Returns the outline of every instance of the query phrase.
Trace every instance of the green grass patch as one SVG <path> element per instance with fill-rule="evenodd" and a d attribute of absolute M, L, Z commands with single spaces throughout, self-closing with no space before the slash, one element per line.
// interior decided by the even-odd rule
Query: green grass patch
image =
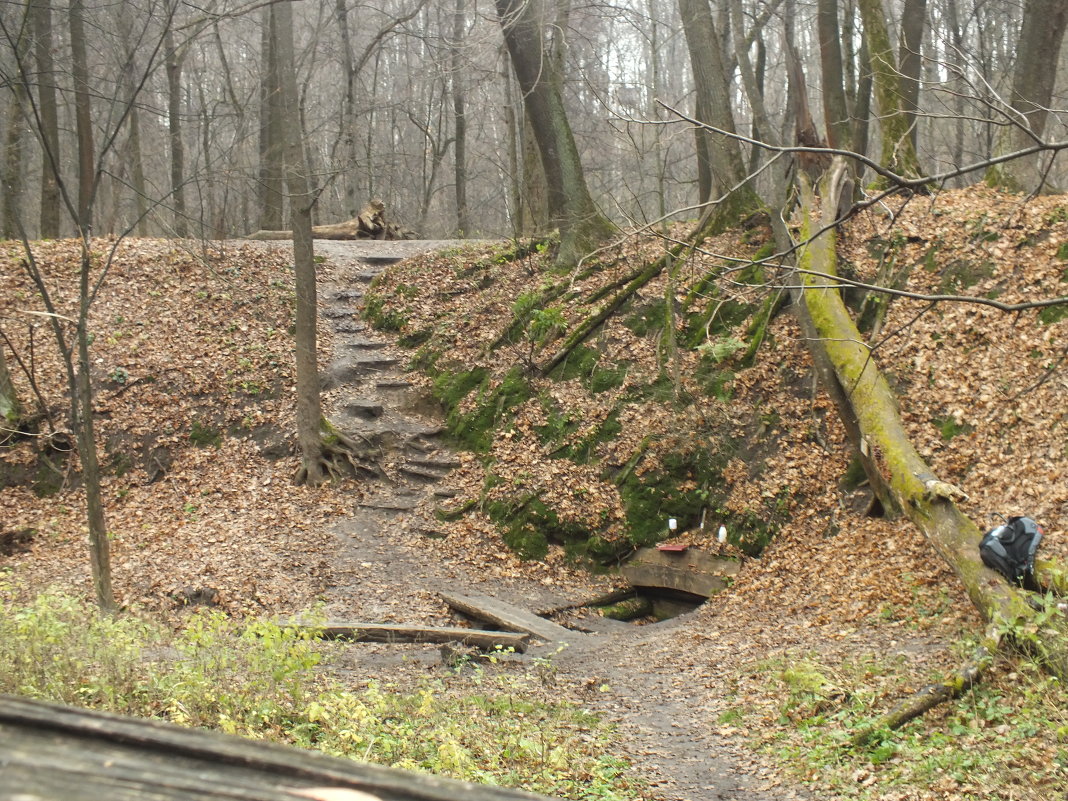
<path fill-rule="evenodd" d="M 895 731 L 883 730 L 865 747 L 849 748 L 850 738 L 900 698 L 910 695 L 925 678 L 915 675 L 915 662 L 905 655 L 859 655 L 844 660 L 814 653 L 794 654 L 756 664 L 751 673 L 765 676 L 770 708 L 761 709 L 762 721 L 773 720 L 770 729 L 763 727 L 757 746 L 774 755 L 799 779 L 813 783 L 827 797 L 847 799 L 926 798 L 931 788 L 939 788 L 938 797 L 975 801 L 1016 798 L 1039 799 L 1063 798 L 1068 790 L 1068 691 L 1029 662 L 999 662 L 977 688 Z M 755 710 L 747 707 L 731 707 L 731 724 L 745 730 Z M 971 644 L 959 643 L 961 655 L 971 652 Z"/>
<path fill-rule="evenodd" d="M 1061 304 L 1042 308 L 1039 312 L 1038 317 L 1042 324 L 1051 325 L 1068 317 L 1068 304 Z"/>
<path fill-rule="evenodd" d="M 973 426 L 965 422 L 959 422 L 951 416 L 944 416 L 946 417 L 933 418 L 931 422 L 935 425 L 944 441 L 949 441 L 957 436 L 975 431 Z"/>
<path fill-rule="evenodd" d="M 11 588 L 0 584 L 0 692 L 197 727 L 319 750 L 328 754 L 478 782 L 514 786 L 561 798 L 627 801 L 641 796 L 642 787 L 626 775 L 627 764 L 613 755 L 614 733 L 601 719 L 570 704 L 548 700 L 536 672 L 506 673 L 497 657 L 475 658 L 469 668 L 437 680 L 423 680 L 403 691 L 384 682 L 353 689 L 320 666 L 331 649 L 312 632 L 265 620 L 235 622 L 216 612 L 194 613 L 178 631 L 135 615 L 102 616 L 90 603 L 59 594 L 43 594 L 28 602 L 17 602 Z"/>

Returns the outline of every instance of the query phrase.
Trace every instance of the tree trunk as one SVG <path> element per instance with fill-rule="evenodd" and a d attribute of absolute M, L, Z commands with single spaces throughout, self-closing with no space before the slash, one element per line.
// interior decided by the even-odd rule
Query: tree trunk
<path fill-rule="evenodd" d="M 964 49 L 963 33 L 960 22 L 957 0 L 946 0 L 946 23 L 952 48 L 948 58 L 955 75 L 953 83 L 954 93 L 954 131 L 951 161 L 953 165 L 963 165 L 966 117 L 965 119 L 965 97 L 968 87 Z M 965 177 L 961 176 L 956 185 L 964 186 Z"/>
<path fill-rule="evenodd" d="M 22 81 L 15 81 L 9 101 L 7 114 L 8 124 L 4 146 L 4 159 L 3 176 L 1 184 L 3 191 L 3 218 L 0 234 L 3 238 L 14 239 L 19 236 L 20 224 L 20 208 L 23 192 L 23 162 L 24 158 L 23 135 L 25 128 L 21 114 L 28 96 Z"/>
<path fill-rule="evenodd" d="M 559 228 L 561 238 L 557 259 L 560 265 L 574 264 L 614 232 L 614 227 L 595 206 L 588 189 L 578 151 L 566 113 L 560 89 L 561 79 L 559 63 L 547 47 L 545 14 L 542 5 L 531 0 L 495 0 L 496 9 L 518 83 L 522 91 L 527 117 L 532 127 L 547 180 L 550 217 Z"/>
<path fill-rule="evenodd" d="M 697 118 L 729 133 L 736 133 L 728 84 L 726 60 L 720 46 L 721 39 L 714 22 L 708 0 L 679 0 L 679 8 L 688 49 L 697 99 Z M 704 131 L 712 181 L 724 191 L 739 182 L 745 174 L 744 164 L 740 150 L 735 142 L 723 136 Z"/>
<path fill-rule="evenodd" d="M 451 44 L 451 82 L 454 122 L 454 180 L 457 226 L 457 235 L 461 237 L 470 236 L 471 230 L 467 200 L 467 172 L 466 155 L 467 133 L 462 49 L 466 35 L 466 0 L 456 0 L 453 22 L 453 40 Z"/>
<path fill-rule="evenodd" d="M 136 78 L 137 74 L 135 66 L 135 49 L 132 44 L 132 35 L 128 14 L 121 14 L 119 22 L 120 32 L 126 59 L 123 65 L 123 86 L 128 98 L 127 102 L 129 106 L 128 129 L 124 160 L 129 166 L 136 213 L 135 233 L 139 236 L 148 236 L 148 199 L 141 141 L 141 127 L 139 109 L 136 99 L 139 89 Z"/>
<path fill-rule="evenodd" d="M 315 199 L 310 190 L 299 125 L 285 125 L 284 163 L 286 188 L 290 198 L 296 295 L 295 318 L 295 351 L 297 398 L 297 434 L 302 456 L 302 476 L 309 484 L 318 485 L 327 479 L 324 457 L 320 389 L 317 361 L 317 294 L 312 227 L 312 209 Z M 292 6 L 288 2 L 271 6 L 272 52 L 269 59 L 277 65 L 280 93 L 280 106 L 285 119 L 296 120 L 299 112 L 292 25 Z"/>
<path fill-rule="evenodd" d="M 513 84 L 512 77 L 507 61 L 502 66 L 500 73 L 504 91 L 504 113 L 505 119 L 509 183 L 510 219 L 513 236 L 517 238 L 525 233 L 524 222 L 527 216 L 524 209 L 523 179 L 525 174 L 520 165 L 526 162 L 522 157 L 523 147 L 523 138 L 520 132 L 520 116 L 517 112 L 518 106 L 513 97 Z"/>
<path fill-rule="evenodd" d="M 926 18 L 926 10 L 927 0 L 905 0 L 902 12 L 899 41 L 898 62 L 901 75 L 902 101 L 901 105 L 911 133 L 912 146 L 915 151 L 917 144 L 919 95 L 923 64 L 922 47 Z"/>
<path fill-rule="evenodd" d="M 173 213 L 174 234 L 182 239 L 188 235 L 188 223 L 185 200 L 184 185 L 184 148 L 181 119 L 182 111 L 181 105 L 183 54 L 176 49 L 172 32 L 168 28 L 164 41 L 168 95 L 168 135 L 170 162 L 170 179 Z"/>
<path fill-rule="evenodd" d="M 725 59 L 721 47 L 721 38 L 715 26 L 708 0 L 678 0 L 678 4 L 698 99 L 697 119 L 731 135 L 736 132 Z M 746 181 L 745 164 L 740 147 L 725 135 L 705 130 L 704 142 L 708 149 L 708 160 L 713 182 L 724 196 L 723 201 L 707 209 L 699 227 L 701 237 L 721 232 L 762 205 L 755 192 Z"/>
<path fill-rule="evenodd" d="M 910 130 L 910 121 L 904 107 L 902 79 L 898 69 L 890 42 L 882 0 L 857 0 L 863 21 L 865 39 L 869 49 L 875 96 L 881 131 L 882 150 L 880 160 L 884 167 L 905 178 L 918 178 L 922 174 Z"/>
<path fill-rule="evenodd" d="M 851 146 L 851 127 L 845 90 L 841 42 L 837 0 L 818 0 L 817 23 L 820 51 L 822 96 L 827 144 L 833 148 L 847 148 Z"/>
<path fill-rule="evenodd" d="M 836 234 L 832 226 L 837 206 L 837 196 L 846 173 L 845 161 L 837 158 L 822 182 L 822 212 L 816 211 L 812 189 L 802 175 L 802 242 L 806 243 L 798 259 L 803 282 L 802 304 L 816 335 L 808 341 L 832 367 L 837 387 L 829 387 L 875 489 L 888 513 L 903 513 L 920 529 L 934 549 L 956 573 L 972 601 L 985 620 L 1007 628 L 1021 645 L 1032 648 L 1041 662 L 1062 679 L 1068 676 L 1068 630 L 1062 616 L 1031 634 L 1024 626 L 1037 615 L 1021 592 L 982 564 L 977 547 L 982 533 L 953 503 L 960 490 L 938 479 L 912 446 L 901 420 L 896 399 L 844 305 L 840 291 L 835 287 L 836 265 Z M 826 228 L 822 234 L 809 241 L 814 232 Z"/>
<path fill-rule="evenodd" d="M 1013 80 L 1007 124 L 999 137 L 996 148 L 997 155 L 1007 154 L 1036 144 L 1044 135 L 1057 72 L 1053 65 L 1059 64 L 1059 56 L 1068 20 L 1068 7 L 1063 0 L 1027 0 L 1016 52 L 1017 59 Z M 1040 166 L 1043 159 L 1041 153 L 997 166 L 988 171 L 987 180 L 1015 191 L 1036 190 L 1042 181 Z"/>
<path fill-rule="evenodd" d="M 860 73 L 857 84 L 856 100 L 853 111 L 852 150 L 861 155 L 867 155 L 868 150 L 869 130 L 873 81 L 873 73 L 871 69 L 869 47 L 865 36 L 862 41 L 858 57 Z"/>
<path fill-rule="evenodd" d="M 343 199 L 344 210 L 347 217 L 355 217 L 358 209 L 356 186 L 357 181 L 355 167 L 357 160 L 357 145 L 355 131 L 355 87 L 356 69 L 353 58 L 351 38 L 348 21 L 348 10 L 346 0 L 337 0 L 335 9 L 342 49 L 341 57 L 345 86 L 345 93 L 340 116 L 341 124 L 341 137 L 344 154 Z"/>
<path fill-rule="evenodd" d="M 23 415 L 22 405 L 11 378 L 4 349 L 0 346 L 0 442 L 4 442 L 17 430 Z"/>
<path fill-rule="evenodd" d="M 38 235 L 42 238 L 55 238 L 60 236 L 60 214 L 62 207 L 62 197 L 59 184 L 61 159 L 56 92 L 57 80 L 54 69 L 53 54 L 52 13 L 50 0 L 30 0 L 31 4 L 38 86 L 38 102 L 40 109 L 40 132 L 42 147 L 41 186 L 41 199 Z"/>
<path fill-rule="evenodd" d="M 87 235 L 92 231 L 92 210 L 96 176 L 89 79 L 84 22 L 84 0 L 70 0 L 69 15 L 70 42 L 72 57 L 72 74 L 74 86 L 76 139 L 78 154 L 78 188 L 77 223 L 80 231 Z"/>
<path fill-rule="evenodd" d="M 279 230 L 284 228 L 284 199 L 283 188 L 284 174 L 282 144 L 283 130 L 278 70 L 274 45 L 275 35 L 274 26 L 276 22 L 270 8 L 265 8 L 263 14 L 263 32 L 261 44 L 259 167 L 261 212 L 259 228 L 266 230 Z"/>
<path fill-rule="evenodd" d="M 71 401 L 72 427 L 75 433 L 85 490 L 92 579 L 98 604 L 103 611 L 110 613 L 118 608 L 113 594 L 110 555 L 110 542 L 107 531 L 102 494 L 100 470 L 95 435 L 89 349 L 89 310 L 91 301 L 89 283 L 91 266 L 89 243 L 84 235 L 81 239 L 80 312 L 76 334 L 77 370 Z"/>

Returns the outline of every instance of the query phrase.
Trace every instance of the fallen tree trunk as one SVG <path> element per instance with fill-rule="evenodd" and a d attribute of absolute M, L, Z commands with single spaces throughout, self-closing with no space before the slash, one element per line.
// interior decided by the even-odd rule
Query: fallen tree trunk
<path fill-rule="evenodd" d="M 831 365 L 838 386 L 831 391 L 847 404 L 847 427 L 885 510 L 904 514 L 919 528 L 933 548 L 955 572 L 981 616 L 1010 641 L 1028 650 L 1041 664 L 1062 680 L 1068 676 L 1068 627 L 1062 614 L 1044 609 L 1039 597 L 1014 587 L 982 563 L 977 547 L 982 532 L 953 502 L 964 494 L 951 484 L 940 480 L 915 450 L 903 426 L 894 395 L 847 310 L 836 281 L 835 222 L 837 195 L 845 174 L 845 163 L 837 158 L 821 183 L 822 214 L 811 187 L 802 175 L 802 246 L 798 261 L 803 309 L 815 333 L 809 344 Z M 963 691 L 975 681 L 955 683 Z"/>
<path fill-rule="evenodd" d="M 315 226 L 311 230 L 314 239 L 343 240 L 371 239 L 376 240 L 393 240 L 414 238 L 414 233 L 386 220 L 384 213 L 384 204 L 379 200 L 373 200 L 364 206 L 356 217 L 340 223 Z M 245 237 L 246 239 L 262 241 L 284 240 L 292 238 L 292 231 L 260 230 Z"/>

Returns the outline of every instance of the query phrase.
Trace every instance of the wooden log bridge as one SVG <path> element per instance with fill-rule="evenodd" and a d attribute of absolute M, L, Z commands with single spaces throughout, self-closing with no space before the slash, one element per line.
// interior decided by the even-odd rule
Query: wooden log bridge
<path fill-rule="evenodd" d="M 726 588 L 729 579 L 738 573 L 741 564 L 736 560 L 716 557 L 694 548 L 678 551 L 661 551 L 654 548 L 641 548 L 621 568 L 622 574 L 632 586 L 666 589 L 706 598 Z"/>
<path fill-rule="evenodd" d="M 449 607 L 471 618 L 482 620 L 512 631 L 527 633 L 551 643 L 570 642 L 582 637 L 581 633 L 564 627 L 524 610 L 497 599 L 486 596 L 468 596 L 450 593 L 440 593 L 440 596 Z"/>
<path fill-rule="evenodd" d="M 372 765 L 289 747 L 153 721 L 142 720 L 0 695 L 0 801 L 235 801 L 304 801 L 309 798 L 324 801 L 548 801 L 518 790 L 479 785 Z"/>

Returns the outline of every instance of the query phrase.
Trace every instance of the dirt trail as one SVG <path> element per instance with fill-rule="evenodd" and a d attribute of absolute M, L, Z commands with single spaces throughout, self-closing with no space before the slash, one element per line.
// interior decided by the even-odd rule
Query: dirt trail
<path fill-rule="evenodd" d="M 383 435 L 388 445 L 386 468 L 394 483 L 366 483 L 364 498 L 333 529 L 338 543 L 338 571 L 344 578 L 325 595 L 329 617 L 435 625 L 453 622 L 437 593 L 444 591 L 489 595 L 531 611 L 546 610 L 587 596 L 590 587 L 555 581 L 550 585 L 526 575 L 503 576 L 479 569 L 478 563 L 446 559 L 435 548 L 437 534 L 411 513 L 427 497 L 449 498 L 448 475 L 459 461 L 440 440 L 441 421 L 434 406 L 414 390 L 404 370 L 405 355 L 385 336 L 373 332 L 358 316 L 367 285 L 390 262 L 455 242 L 320 242 L 315 249 L 338 266 L 336 284 L 321 289 L 323 323 L 335 331 L 334 360 L 326 374 L 326 409 L 343 428 Z M 721 798 L 767 801 L 806 797 L 799 790 L 763 789 L 760 772 L 746 755 L 716 733 L 717 723 L 693 701 L 706 693 L 715 665 L 687 663 L 687 641 L 692 639 L 696 613 L 653 626 L 631 626 L 601 619 L 587 620 L 562 648 L 556 643 L 533 647 L 525 659 L 551 656 L 553 691 L 620 723 L 623 747 L 661 801 L 716 801 Z M 438 646 L 354 644 L 345 667 L 358 677 L 408 671 L 423 675 L 444 670 Z"/>

